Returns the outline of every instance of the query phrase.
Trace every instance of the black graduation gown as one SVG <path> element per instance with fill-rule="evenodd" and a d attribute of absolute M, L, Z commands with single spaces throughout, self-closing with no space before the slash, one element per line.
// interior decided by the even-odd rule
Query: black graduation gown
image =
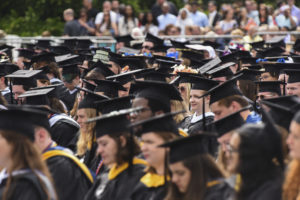
<path fill-rule="evenodd" d="M 48 199 L 47 194 L 43 188 L 37 176 L 31 171 L 27 171 L 27 172 L 13 176 L 13 177 L 9 191 L 10 195 L 11 194 L 7 200 L 46 200 Z M 5 189 L 6 184 L 8 179 L 5 179 L 1 182 L 0 187 L 0 199 L 3 199 L 3 197 Z"/>
<path fill-rule="evenodd" d="M 214 182 L 216 181 L 209 182 L 208 184 L 212 183 L 212 185 L 208 185 L 204 200 L 233 200 L 235 197 L 235 193 L 234 189 L 230 187 L 228 183 L 224 180 L 220 180 L 215 183 Z"/>
<path fill-rule="evenodd" d="M 131 200 L 163 200 L 165 197 L 167 193 L 167 187 L 165 183 L 164 176 L 160 176 L 155 174 L 154 175 L 148 172 L 143 176 L 138 184 L 134 189 L 133 193 L 131 197 Z"/>
<path fill-rule="evenodd" d="M 98 179 L 86 196 L 84 200 L 129 200 L 132 194 L 134 188 L 138 183 L 141 177 L 145 174 L 144 170 L 145 166 L 145 161 L 135 158 L 134 163 L 131 168 L 131 174 L 129 171 L 128 164 L 123 165 L 117 168 L 117 170 L 113 167 L 109 172 L 108 177 L 108 181 L 102 193 L 98 194 L 100 193 L 96 190 L 100 190 L 104 188 L 99 188 L 101 179 Z"/>
<path fill-rule="evenodd" d="M 96 156 L 97 144 L 96 142 L 93 142 L 92 147 L 90 150 L 87 150 L 84 156 L 84 160 L 83 163 L 92 171 L 96 173 L 96 171 L 101 160 L 101 156 L 97 155 Z"/>
<path fill-rule="evenodd" d="M 57 194 L 59 200 L 82 200 L 87 192 L 92 186 L 92 182 L 88 179 L 86 175 L 76 163 L 69 158 L 62 156 L 54 156 L 46 160 L 47 165 L 51 174 L 53 178 Z"/>
<path fill-rule="evenodd" d="M 69 90 L 65 90 L 63 94 L 61 94 L 61 96 L 60 100 L 62 100 L 66 106 L 69 112 L 70 111 L 72 110 L 77 96 L 78 90 L 75 92 L 71 94 L 70 94 Z"/>

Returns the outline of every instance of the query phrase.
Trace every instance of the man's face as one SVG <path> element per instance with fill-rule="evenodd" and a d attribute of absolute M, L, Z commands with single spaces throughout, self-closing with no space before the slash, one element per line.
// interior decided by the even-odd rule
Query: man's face
<path fill-rule="evenodd" d="M 213 3 L 209 3 L 208 6 L 209 13 L 210 12 L 212 12 L 216 10 L 216 8 L 214 4 Z"/>
<path fill-rule="evenodd" d="M 277 81 L 277 80 L 274 76 L 273 78 L 269 72 L 264 72 L 266 73 L 262 73 L 260 79 L 261 77 L 261 81 Z"/>
<path fill-rule="evenodd" d="M 142 53 L 151 53 L 151 49 L 155 46 L 154 45 L 152 42 L 146 41 L 145 41 L 142 46 L 141 54 Z"/>
<path fill-rule="evenodd" d="M 109 12 L 111 9 L 111 3 L 109 2 L 104 2 L 103 5 L 103 12 Z"/>
<path fill-rule="evenodd" d="M 258 98 L 257 99 L 259 103 L 261 100 L 273 98 L 280 96 L 276 93 L 272 92 L 259 92 L 257 96 Z"/>
<path fill-rule="evenodd" d="M 12 87 L 12 91 L 14 95 L 14 99 L 20 103 L 20 99 L 18 97 L 24 93 L 26 92 L 23 87 L 22 85 L 13 85 Z"/>
<path fill-rule="evenodd" d="M 296 82 L 294 83 L 288 83 L 286 87 L 286 91 L 287 95 L 298 95 L 296 96 L 300 97 L 300 82 Z"/>
<path fill-rule="evenodd" d="M 211 110 L 215 115 L 214 119 L 215 121 L 223 118 L 234 112 L 235 112 L 233 108 L 231 107 L 233 106 L 229 106 L 228 108 L 223 105 L 219 105 L 219 102 L 217 101 L 210 105 Z"/>
<path fill-rule="evenodd" d="M 143 107 L 145 108 L 143 110 L 136 113 L 133 113 L 131 116 L 131 120 L 132 122 L 136 122 L 138 121 L 147 119 L 153 116 L 153 114 L 148 104 L 148 100 L 144 98 L 135 98 L 132 103 L 132 108 Z"/>

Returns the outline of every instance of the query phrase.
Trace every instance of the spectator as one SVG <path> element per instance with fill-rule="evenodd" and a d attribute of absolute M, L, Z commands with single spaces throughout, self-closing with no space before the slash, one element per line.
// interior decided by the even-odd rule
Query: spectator
<path fill-rule="evenodd" d="M 111 17 L 110 13 L 107 11 L 106 10 L 103 14 L 103 18 L 100 24 L 99 23 L 99 28 L 97 29 L 96 34 L 98 36 L 111 36 L 118 35 L 117 25 L 113 22 L 112 21 L 110 17 Z"/>
<path fill-rule="evenodd" d="M 95 26 L 92 20 L 88 20 L 88 14 L 86 9 L 84 8 L 83 7 L 80 11 L 80 19 L 79 17 L 78 21 L 80 25 L 80 35 L 84 36 L 91 35 L 95 35 Z"/>
<path fill-rule="evenodd" d="M 287 0 L 287 2 L 289 6 L 291 9 L 291 14 L 292 16 L 297 18 L 297 23 L 298 21 L 297 25 L 299 25 L 300 21 L 300 10 L 299 8 L 295 6 L 295 0 Z"/>
<path fill-rule="evenodd" d="M 185 29 L 185 35 L 201 35 L 202 33 L 202 32 L 199 26 L 186 26 Z"/>
<path fill-rule="evenodd" d="M 176 6 L 171 2 L 164 0 L 157 0 L 156 4 L 154 5 L 153 6 L 151 9 L 152 14 L 154 18 L 156 18 L 162 14 L 163 14 L 162 7 L 165 2 L 168 3 L 170 9 L 170 13 L 176 16 L 177 16 L 178 13 L 177 10 Z"/>
<path fill-rule="evenodd" d="M 74 20 L 74 13 L 73 9 L 69 8 L 70 9 L 66 9 L 63 14 L 64 18 L 64 19 L 66 22 L 64 26 L 64 36 L 79 36 L 80 34 L 80 23 L 79 25 L 78 21 Z"/>
<path fill-rule="evenodd" d="M 189 12 L 186 8 L 183 8 L 179 11 L 179 15 L 176 22 L 176 26 L 181 28 L 181 34 L 184 35 L 185 35 L 185 30 L 186 26 L 191 26 L 193 25 L 193 21 L 189 16 Z"/>
<path fill-rule="evenodd" d="M 264 4 L 260 4 L 259 7 L 259 15 L 256 19 L 255 17 L 255 23 L 260 26 L 261 25 L 266 24 L 270 26 L 274 25 L 272 16 L 270 14 L 269 16 L 269 11 L 267 6 Z"/>
<path fill-rule="evenodd" d="M 103 16 L 104 16 L 104 12 L 109 13 L 110 17 L 109 15 L 110 22 L 112 25 L 117 24 L 117 14 L 113 11 L 111 9 L 111 2 L 109 1 L 104 1 L 103 4 L 103 12 L 98 13 L 95 20 L 96 29 L 96 33 L 98 32 L 99 34 L 100 26 L 103 22 L 104 21 Z"/>
<path fill-rule="evenodd" d="M 141 27 L 145 16 L 145 13 L 141 12 L 138 14 L 138 17 L 139 25 L 137 26 Z"/>
<path fill-rule="evenodd" d="M 99 11 L 95 9 L 92 4 L 93 0 L 83 0 L 83 6 L 86 10 L 87 9 L 88 20 L 90 20 L 94 21 L 98 12 Z"/>
<path fill-rule="evenodd" d="M 122 16 L 122 14 L 120 12 L 120 4 L 118 0 L 113 0 L 111 6 L 112 4 L 112 11 L 116 13 L 117 15 L 117 22 L 119 22 L 119 20 Z"/>
<path fill-rule="evenodd" d="M 206 15 L 207 14 L 203 14 L 205 13 L 199 11 L 198 8 L 199 8 L 199 4 L 197 2 L 193 2 L 189 5 L 191 5 L 191 11 L 190 16 L 194 23 L 196 25 L 200 27 L 207 27 L 208 25 L 208 19 Z"/>
<path fill-rule="evenodd" d="M 263 39 L 258 35 L 256 35 L 258 26 L 252 25 L 248 30 L 247 34 L 244 38 L 243 36 L 243 40 L 245 43 L 244 47 L 245 49 L 245 50 L 249 51 L 251 47 L 249 43 L 261 41 Z"/>
<path fill-rule="evenodd" d="M 296 28 L 298 21 L 297 23 L 297 18 L 292 16 L 291 14 L 291 10 L 288 5 L 285 5 L 280 8 L 281 13 L 277 16 L 275 18 L 276 22 L 280 29 L 283 29 L 281 28 L 286 27 L 291 30 L 295 28 Z"/>
<path fill-rule="evenodd" d="M 162 13 L 161 15 L 157 17 L 157 19 L 159 26 L 159 30 L 163 30 L 165 29 L 167 25 L 171 24 L 175 25 L 176 21 L 176 16 L 170 13 L 169 12 L 170 8 L 168 3 L 166 1 L 164 4 L 163 2 L 162 9 Z"/>
<path fill-rule="evenodd" d="M 122 18 L 121 16 L 118 26 L 119 35 L 122 36 L 127 35 L 131 33 L 133 28 L 138 27 L 138 20 L 135 16 L 133 8 L 131 5 L 127 5 L 125 10 L 125 14 Z"/>
<path fill-rule="evenodd" d="M 249 20 L 247 10 L 245 7 L 242 7 L 240 10 L 239 14 L 237 18 L 238 26 L 241 28 L 239 29 L 245 30 L 245 29 L 248 24 Z"/>
<path fill-rule="evenodd" d="M 172 24 L 170 24 L 166 26 L 165 31 L 165 35 L 172 36 L 176 36 L 180 35 L 181 31 L 182 30 L 178 27 Z"/>
<path fill-rule="evenodd" d="M 237 27 L 237 23 L 235 19 L 233 19 L 233 10 L 231 9 L 224 11 L 224 16 L 222 21 L 219 22 L 219 24 L 222 29 L 225 35 L 226 34 L 230 34 L 231 31 Z"/>
<path fill-rule="evenodd" d="M 221 16 L 217 11 L 217 5 L 215 1 L 209 1 L 208 4 L 208 8 L 209 14 L 208 18 L 209 26 L 211 27 L 215 27 L 216 23 L 220 21 L 222 17 Z"/>
<path fill-rule="evenodd" d="M 151 12 L 149 12 L 145 14 L 143 19 L 142 21 L 142 25 L 141 30 L 142 30 L 144 34 L 149 33 L 153 34 L 153 35 L 157 36 L 158 32 L 158 23 L 156 18 L 154 18 Z"/>
<path fill-rule="evenodd" d="M 256 8 L 254 8 L 258 6 L 257 5 L 253 0 L 246 0 L 245 5 L 247 10 L 248 16 L 249 18 L 253 19 L 257 18 L 259 14 Z"/>

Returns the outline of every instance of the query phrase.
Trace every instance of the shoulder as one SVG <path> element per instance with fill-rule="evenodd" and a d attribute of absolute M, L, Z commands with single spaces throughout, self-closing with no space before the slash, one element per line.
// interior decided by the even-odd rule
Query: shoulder
<path fill-rule="evenodd" d="M 222 180 L 208 182 L 206 196 L 205 194 L 205 199 L 208 200 L 225 199 L 232 199 L 230 198 L 234 196 L 234 189 L 230 187 L 228 183 L 225 180 L 221 179 Z"/>

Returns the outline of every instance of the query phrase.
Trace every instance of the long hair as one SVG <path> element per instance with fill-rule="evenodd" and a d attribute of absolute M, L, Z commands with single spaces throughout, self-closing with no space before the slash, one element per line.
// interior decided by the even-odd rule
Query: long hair
<path fill-rule="evenodd" d="M 3 199 L 9 199 L 10 195 L 14 192 L 12 186 L 13 179 L 12 174 L 13 171 L 23 169 L 28 169 L 32 170 L 32 172 L 36 174 L 39 180 L 41 185 L 48 197 L 47 199 L 50 200 L 50 195 L 46 189 L 46 187 L 39 177 L 35 172 L 35 170 L 39 171 L 43 174 L 53 183 L 51 176 L 45 163 L 42 161 L 41 156 L 38 150 L 29 138 L 26 136 L 13 131 L 0 131 L 1 136 L 5 138 L 5 139 L 11 146 L 12 151 L 11 154 L 12 164 L 9 169 L 7 169 L 9 175 L 4 191 Z"/>
<path fill-rule="evenodd" d="M 156 18 L 154 17 L 153 16 L 151 12 L 149 12 L 145 13 L 145 14 L 142 21 L 142 25 L 144 26 L 148 23 L 147 18 L 147 16 L 151 14 L 152 16 L 152 24 L 156 26 L 158 26 L 158 22 Z"/>
<path fill-rule="evenodd" d="M 254 82 L 250 80 L 239 80 L 239 87 L 243 94 L 248 98 L 253 101 L 257 100 L 256 99 L 256 86 Z"/>
<path fill-rule="evenodd" d="M 289 165 L 287 173 L 285 177 L 285 179 L 283 187 L 283 200 L 300 200 L 300 190 L 299 192 L 300 184 L 300 161 L 298 160 L 292 160 Z"/>
<path fill-rule="evenodd" d="M 132 17 L 133 22 L 136 26 L 135 21 L 135 11 L 133 7 L 134 6 L 128 5 L 126 6 L 130 6 L 132 10 L 132 15 L 130 16 L 128 16 L 125 12 L 124 17 L 124 21 L 125 23 L 123 24 L 127 24 L 128 22 L 128 18 L 131 17 Z"/>
<path fill-rule="evenodd" d="M 108 14 L 109 16 L 109 20 L 107 25 L 106 23 L 106 29 L 111 29 L 112 25 L 111 20 L 110 12 L 104 12 L 103 14 L 103 18 L 101 23 L 100 26 L 101 27 L 105 22 L 105 15 Z"/>
<path fill-rule="evenodd" d="M 178 124 L 190 113 L 187 113 L 188 111 L 189 110 L 187 105 L 183 102 L 175 100 L 171 100 L 171 111 L 174 112 L 181 111 L 185 110 L 187 112 L 183 113 L 180 113 L 174 116 L 173 119 L 175 120 L 176 124 Z"/>
<path fill-rule="evenodd" d="M 81 130 L 80 131 L 79 140 L 78 138 L 77 145 L 77 155 L 79 156 L 83 156 L 90 147 L 91 149 L 92 144 L 90 144 L 90 141 L 93 141 L 94 131 L 95 131 L 94 128 L 96 124 L 94 121 L 93 123 L 89 123 L 85 126 L 87 126 L 87 130 L 85 132 Z M 93 118 L 97 116 L 97 112 L 96 109 L 89 108 L 85 108 L 84 110 L 86 115 L 87 115 L 87 118 Z"/>
<path fill-rule="evenodd" d="M 207 182 L 214 179 L 223 178 L 224 176 L 222 172 L 215 163 L 214 159 L 208 154 L 204 154 L 202 155 L 198 155 L 190 157 L 182 161 L 184 166 L 191 172 L 191 178 L 189 183 L 185 194 L 182 194 L 174 183 L 171 183 L 169 186 L 168 192 L 165 200 L 195 200 L 204 199 L 207 188 Z"/>

